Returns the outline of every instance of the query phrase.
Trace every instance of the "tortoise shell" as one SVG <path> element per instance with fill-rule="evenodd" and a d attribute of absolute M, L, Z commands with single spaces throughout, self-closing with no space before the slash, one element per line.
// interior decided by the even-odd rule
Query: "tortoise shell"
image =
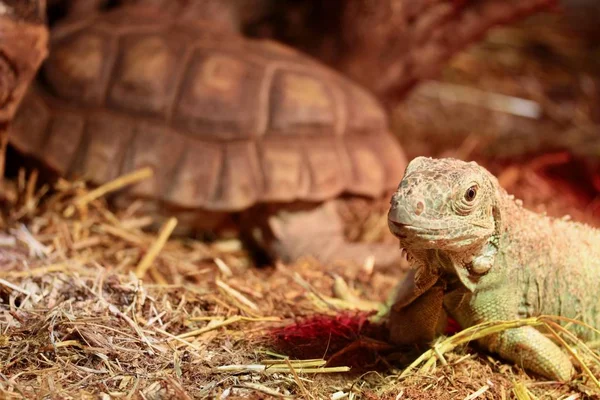
<path fill-rule="evenodd" d="M 10 141 L 18 150 L 34 156 L 63 176 L 86 178 L 97 185 L 144 166 L 153 166 L 155 176 L 128 189 L 126 193 L 189 209 L 202 209 L 214 211 L 237 211 L 263 202 L 321 201 L 346 193 L 377 197 L 398 184 L 406 164 L 402 149 L 390 134 L 385 113 L 373 96 L 332 70 L 293 50 L 269 41 L 252 40 L 211 30 L 192 21 L 183 22 L 148 9 L 128 7 L 57 27 L 52 33 L 50 55 L 41 72 L 40 82 L 31 88 L 19 110 L 11 130 Z"/>

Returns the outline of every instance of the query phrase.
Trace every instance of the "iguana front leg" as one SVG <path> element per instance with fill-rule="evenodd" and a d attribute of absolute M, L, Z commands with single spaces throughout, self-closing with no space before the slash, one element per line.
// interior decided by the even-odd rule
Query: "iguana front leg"
<path fill-rule="evenodd" d="M 518 328 L 510 329 L 481 338 L 478 342 L 483 348 L 500 356 L 505 359 L 550 379 L 562 381 L 568 381 L 574 373 L 573 366 L 567 354 L 554 342 L 533 326 L 523 326 Z M 486 321 L 515 320 L 517 317 L 514 311 L 519 308 L 515 295 L 510 291 L 500 292 L 493 290 L 493 286 L 486 286 L 473 293 L 461 289 L 447 293 L 444 300 L 444 305 L 450 315 L 464 328 Z M 500 286 L 506 288 L 508 283 L 504 282 Z"/>
<path fill-rule="evenodd" d="M 391 342 L 400 345 L 420 343 L 427 343 L 433 340 L 437 334 L 443 332 L 447 322 L 446 315 L 443 308 L 443 302 L 445 285 L 442 280 L 439 280 L 437 275 L 427 272 L 419 273 L 417 268 L 411 270 L 403 280 L 394 289 L 388 301 L 389 311 L 387 316 L 389 333 Z"/>
<path fill-rule="evenodd" d="M 531 326 L 524 326 L 518 328 L 506 330 L 500 333 L 485 337 L 480 340 L 480 344 L 491 352 L 495 352 L 505 359 L 509 360 L 525 368 L 548 378 L 561 381 L 568 381 L 572 376 L 574 372 L 573 366 L 568 356 L 557 345 L 535 328 Z"/>
<path fill-rule="evenodd" d="M 385 318 L 388 327 L 390 342 L 399 345 L 405 345 L 419 343 L 427 343 L 433 340 L 436 335 L 444 331 L 447 321 L 446 314 L 443 308 L 444 283 L 432 274 L 421 274 L 417 281 L 417 269 L 411 269 L 390 294 L 385 303 L 368 301 L 355 297 L 341 278 L 337 278 L 334 285 L 335 296 L 345 301 L 347 307 L 356 307 L 362 309 L 371 309 L 379 311 L 373 319 L 377 321 Z"/>

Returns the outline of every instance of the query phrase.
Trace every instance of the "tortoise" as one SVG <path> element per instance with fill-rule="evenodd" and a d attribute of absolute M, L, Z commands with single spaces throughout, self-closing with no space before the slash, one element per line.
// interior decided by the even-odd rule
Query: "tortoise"
<path fill-rule="evenodd" d="M 154 168 L 154 177 L 116 194 L 112 200 L 116 207 L 126 207 L 134 198 L 143 199 L 148 211 L 160 216 L 176 215 L 187 230 L 212 231 L 230 219 L 240 223 L 245 236 L 258 242 L 271 256 L 290 261 L 309 254 L 326 263 L 337 259 L 360 263 L 373 254 L 377 265 L 389 265 L 400 260 L 394 245 L 351 243 L 344 238 L 342 225 L 334 203 L 341 195 L 379 197 L 394 190 L 406 165 L 405 153 L 389 129 L 386 113 L 374 96 L 328 67 L 288 47 L 269 40 L 255 40 L 156 8 L 136 5 L 64 21 L 51 29 L 50 52 L 38 78 L 26 95 L 14 119 L 9 135 L 11 144 L 20 152 L 34 157 L 61 176 L 84 178 L 95 184 L 105 183 L 120 175 L 145 166 Z"/>
<path fill-rule="evenodd" d="M 335 258 L 362 261 L 367 254 L 375 255 L 376 263 L 387 265 L 398 260 L 388 245 L 362 245 L 346 243 L 333 200 L 343 195 L 377 197 L 394 190 L 407 162 L 401 147 L 391 135 L 385 111 L 372 94 L 308 56 L 272 41 L 243 38 L 241 20 L 264 14 L 281 0 L 49 0 L 78 6 L 73 15 L 54 28 L 50 57 L 20 110 L 11 132 L 11 144 L 22 152 L 34 156 L 63 176 L 83 176 L 97 185 L 141 165 L 154 166 L 156 178 L 115 196 L 115 206 L 127 205 L 132 196 L 145 198 L 151 211 L 165 215 L 177 214 L 188 227 L 211 231 L 227 218 L 239 219 L 247 236 L 288 261 L 309 253 L 326 262 Z M 547 5 L 549 0 L 466 2 L 417 2 L 411 7 L 394 7 L 385 28 L 376 30 L 376 53 L 368 56 L 386 64 L 385 82 L 391 83 L 389 71 L 412 82 L 442 66 L 440 61 L 498 21 L 506 21 Z M 368 0 L 355 0 L 343 12 L 343 32 L 348 32 L 353 16 L 362 15 Z M 155 7 L 123 6 L 105 14 L 86 15 L 104 3 L 153 3 Z M 407 43 L 392 53 L 378 45 L 394 33 L 396 25 L 402 34 L 397 39 Z M 370 47 L 365 22 L 351 36 L 360 41 L 362 48 Z M 456 41 L 445 45 L 444 31 L 453 30 Z M 351 63 L 342 68 L 345 72 L 358 71 Z M 378 75 L 377 68 L 367 68 L 370 75 Z M 376 19 L 386 15 L 382 7 Z M 458 32 L 452 26 L 465 24 Z"/>

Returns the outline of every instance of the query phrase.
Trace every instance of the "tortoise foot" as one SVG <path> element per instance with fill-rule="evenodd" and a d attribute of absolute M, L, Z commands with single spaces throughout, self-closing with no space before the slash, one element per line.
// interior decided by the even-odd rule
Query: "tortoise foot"
<path fill-rule="evenodd" d="M 337 211 L 335 201 L 330 201 L 308 210 L 282 211 L 270 216 L 268 222 L 269 228 L 272 232 L 274 237 L 271 247 L 275 256 L 285 262 L 293 262 L 303 257 L 312 257 L 324 264 L 328 265 L 338 262 L 350 263 L 359 266 L 372 261 L 375 268 L 386 268 L 402 264 L 401 254 L 396 245 L 385 243 L 365 243 L 351 242 L 346 239 L 343 232 L 343 223 Z"/>

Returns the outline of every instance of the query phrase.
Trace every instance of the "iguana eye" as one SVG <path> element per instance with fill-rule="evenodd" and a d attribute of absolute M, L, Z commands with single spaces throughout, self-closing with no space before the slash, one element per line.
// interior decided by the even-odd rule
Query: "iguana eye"
<path fill-rule="evenodd" d="M 467 202 L 472 202 L 476 197 L 478 189 L 477 185 L 473 185 L 466 190 L 464 197 Z"/>

